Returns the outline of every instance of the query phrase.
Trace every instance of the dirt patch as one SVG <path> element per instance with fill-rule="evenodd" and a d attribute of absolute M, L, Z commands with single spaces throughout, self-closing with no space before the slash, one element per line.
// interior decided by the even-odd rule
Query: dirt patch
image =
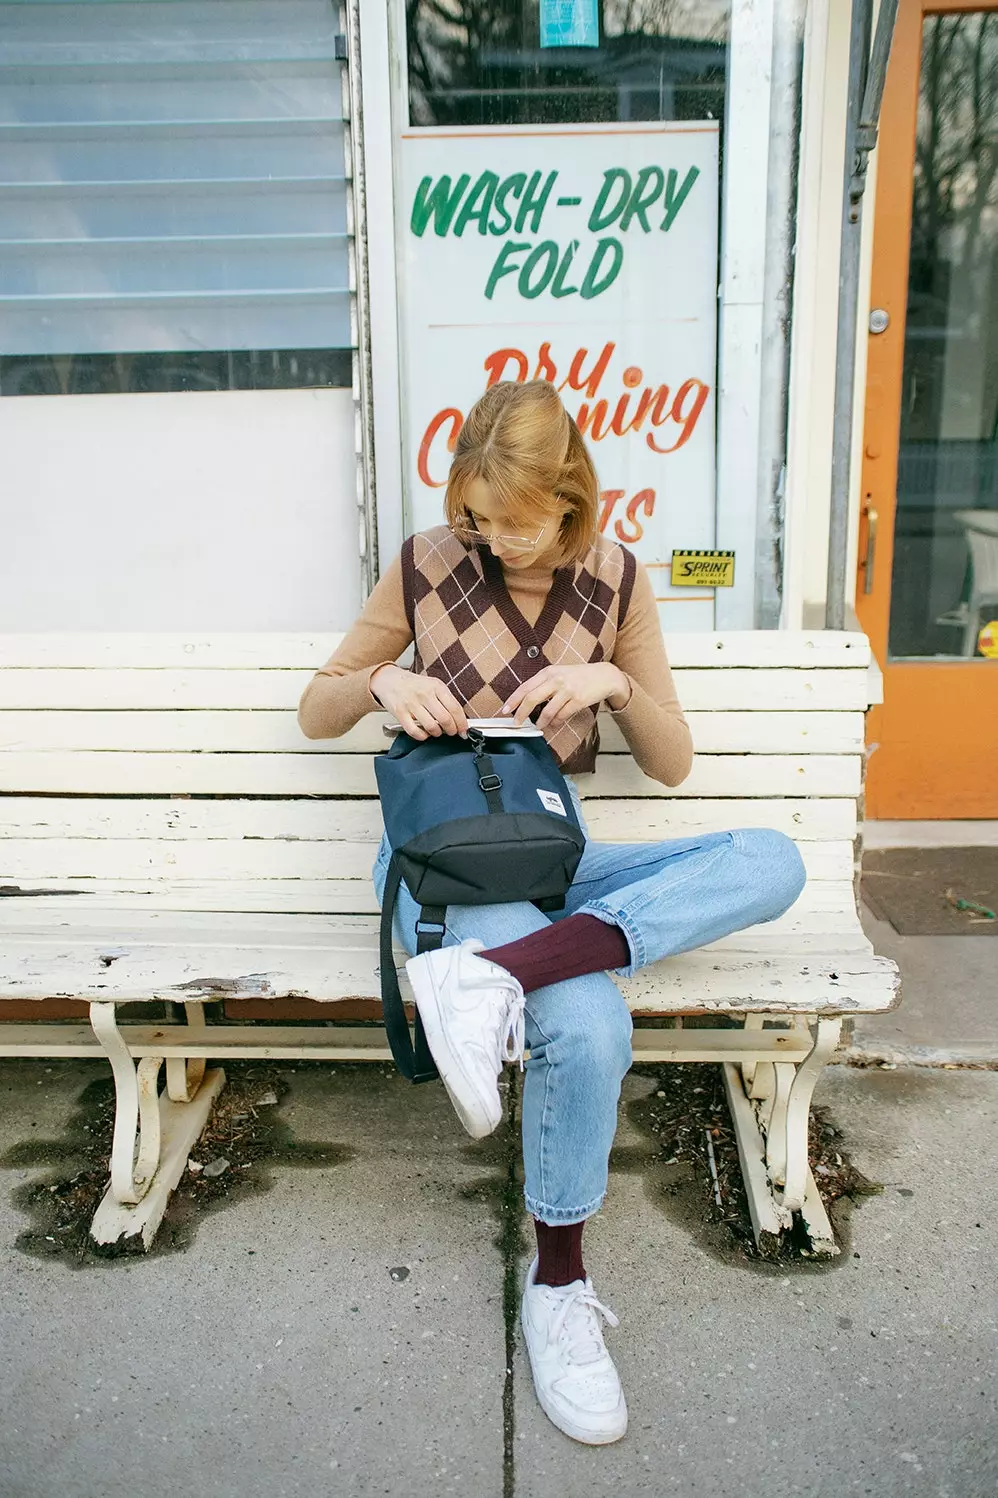
<path fill-rule="evenodd" d="M 721 1069 L 717 1066 L 670 1064 L 662 1067 L 640 1066 L 634 1072 L 655 1082 L 648 1094 L 625 1105 L 628 1119 L 653 1147 L 614 1150 L 612 1168 L 644 1173 L 653 1199 L 715 1258 L 758 1266 L 796 1264 L 825 1269 L 846 1261 L 851 1211 L 858 1202 L 884 1189 L 857 1170 L 844 1147 L 843 1136 L 825 1107 L 812 1108 L 809 1153 L 811 1166 L 842 1252 L 836 1259 L 817 1258 L 810 1253 L 807 1239 L 799 1225 L 761 1250 L 755 1243 L 733 1127 L 724 1090 Z"/>
<path fill-rule="evenodd" d="M 228 1062 L 226 1068 L 227 1083 L 215 1105 L 204 1134 L 193 1149 L 148 1255 L 144 1254 L 140 1237 L 112 1245 L 97 1245 L 89 1235 L 90 1222 L 106 1189 L 114 1119 L 114 1087 L 109 1077 L 95 1080 L 84 1088 L 60 1139 L 33 1138 L 10 1148 L 0 1161 L 5 1167 L 49 1167 L 47 1175 L 14 1188 L 12 1203 L 31 1220 L 15 1242 L 28 1255 L 81 1268 L 129 1257 L 147 1257 L 184 1250 L 194 1241 L 199 1223 L 207 1213 L 271 1188 L 275 1180 L 272 1166 L 331 1167 L 347 1161 L 355 1152 L 335 1142 L 296 1139 L 281 1116 L 281 1105 L 293 1086 L 295 1067 L 276 1067 L 250 1062 Z"/>
<path fill-rule="evenodd" d="M 900 935 L 925 935 L 998 936 L 998 847 L 973 847 L 872 849 L 864 852 L 862 876 L 863 899 L 880 919 L 889 922 Z"/>

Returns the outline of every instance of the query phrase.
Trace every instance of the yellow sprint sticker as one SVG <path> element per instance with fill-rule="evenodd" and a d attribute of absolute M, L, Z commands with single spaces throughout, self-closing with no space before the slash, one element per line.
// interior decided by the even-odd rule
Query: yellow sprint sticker
<path fill-rule="evenodd" d="M 978 648 L 984 657 L 992 659 L 998 659 L 998 620 L 992 620 L 981 629 L 978 638 Z"/>
<path fill-rule="evenodd" d="M 672 550 L 671 582 L 673 586 L 708 587 L 732 587 L 734 582 L 735 551 L 711 550 Z"/>

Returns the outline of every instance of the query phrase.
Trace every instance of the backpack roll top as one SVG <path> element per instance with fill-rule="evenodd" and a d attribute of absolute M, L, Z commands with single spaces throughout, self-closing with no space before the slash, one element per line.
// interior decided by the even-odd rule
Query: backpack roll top
<path fill-rule="evenodd" d="M 418 742 L 401 733 L 386 754 L 376 758 L 375 765 L 388 840 L 399 860 L 409 892 L 419 904 L 484 904 L 555 899 L 567 893 L 586 842 L 567 785 L 547 744 L 540 738 L 493 740 L 448 737 Z"/>

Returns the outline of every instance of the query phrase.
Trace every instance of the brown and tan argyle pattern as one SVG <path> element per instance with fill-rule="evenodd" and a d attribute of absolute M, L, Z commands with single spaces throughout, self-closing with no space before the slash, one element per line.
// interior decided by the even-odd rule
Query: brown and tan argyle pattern
<path fill-rule="evenodd" d="M 405 604 L 415 644 L 415 671 L 442 679 L 473 717 L 495 716 L 515 688 L 549 665 L 597 662 L 612 658 L 618 629 L 627 613 L 636 567 L 634 555 L 615 543 L 599 537 L 583 561 L 557 570 L 537 623 L 531 626 L 510 598 L 499 563 L 487 548 L 467 546 L 443 526 L 414 535 L 403 544 L 402 563 Z M 592 771 L 599 745 L 596 710 L 591 708 L 578 713 L 546 737 L 565 772 Z"/>

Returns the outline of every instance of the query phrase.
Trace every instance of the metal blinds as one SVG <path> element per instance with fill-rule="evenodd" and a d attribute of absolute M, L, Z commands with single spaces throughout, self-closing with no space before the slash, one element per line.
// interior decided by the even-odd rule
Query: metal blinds
<path fill-rule="evenodd" d="M 347 197 L 341 63 L 337 59 L 338 8 L 326 0 L 6 0 L 0 4 L 0 352 L 4 355 L 111 354 L 140 351 L 346 349 L 351 342 Z"/>

